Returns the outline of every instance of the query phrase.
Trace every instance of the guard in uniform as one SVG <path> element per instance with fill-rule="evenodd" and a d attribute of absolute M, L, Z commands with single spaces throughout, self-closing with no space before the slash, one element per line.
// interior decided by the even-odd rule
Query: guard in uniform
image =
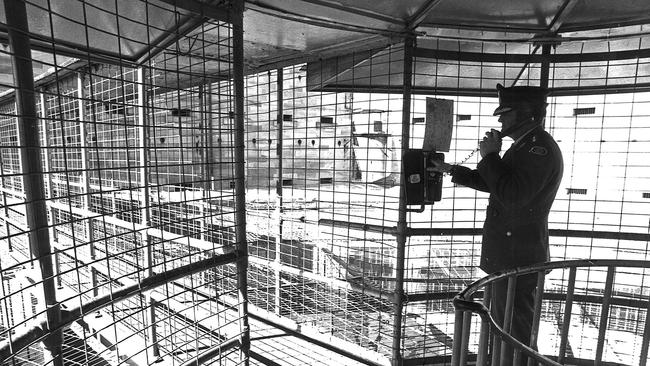
<path fill-rule="evenodd" d="M 497 88 L 500 105 L 494 112 L 502 124 L 502 133 L 494 130 L 487 132 L 479 146 L 482 159 L 475 170 L 460 166 L 434 162 L 436 171 L 451 173 L 453 182 L 490 194 L 483 231 L 480 268 L 488 273 L 549 261 L 548 215 L 560 184 L 563 173 L 563 161 L 560 149 L 551 135 L 544 130 L 543 124 L 546 111 L 547 90 L 539 87 L 519 86 L 506 88 L 499 84 Z M 534 308 L 534 297 L 537 275 L 518 276 L 511 334 L 525 344 L 529 344 Z M 493 289 L 493 300 L 491 312 L 499 324 L 503 324 L 504 312 L 507 290 L 507 279 L 495 282 Z M 516 142 L 500 157 L 501 136 L 510 136 Z M 526 365 L 527 357 L 521 357 L 521 365 Z"/>

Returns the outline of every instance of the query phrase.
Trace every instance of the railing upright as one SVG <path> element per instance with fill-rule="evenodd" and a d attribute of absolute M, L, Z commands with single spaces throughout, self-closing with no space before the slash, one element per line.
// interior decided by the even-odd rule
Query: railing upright
<path fill-rule="evenodd" d="M 603 298 L 599 327 L 599 333 L 597 342 L 596 355 L 594 362 L 594 366 L 598 366 L 601 364 L 604 351 L 604 345 L 609 315 L 609 311 L 613 288 L 613 283 L 615 275 L 615 266 L 609 266 L 608 268 Z"/>
<path fill-rule="evenodd" d="M 539 329 L 542 310 L 542 304 L 544 291 L 545 275 L 545 271 L 538 271 L 538 278 L 534 302 L 534 309 L 533 322 L 531 332 L 530 344 L 531 348 L 537 349 L 536 348 L 539 336 Z M 534 366 L 535 362 L 530 357 L 528 360 L 527 366 Z"/>
<path fill-rule="evenodd" d="M 570 268 L 568 283 L 563 320 L 560 338 L 560 343 L 558 359 L 558 363 L 563 363 L 565 359 L 566 352 L 568 341 L 568 332 L 569 332 L 571 316 L 572 312 L 573 300 L 575 289 L 575 285 L 577 269 L 575 266 Z"/>
<path fill-rule="evenodd" d="M 481 318 L 481 327 L 480 331 L 478 351 L 476 365 L 479 366 L 483 366 L 487 364 L 488 356 L 488 352 L 490 332 L 490 324 L 488 320 Z M 484 292 L 483 305 L 489 309 L 490 304 L 492 300 L 492 284 L 485 285 Z"/>

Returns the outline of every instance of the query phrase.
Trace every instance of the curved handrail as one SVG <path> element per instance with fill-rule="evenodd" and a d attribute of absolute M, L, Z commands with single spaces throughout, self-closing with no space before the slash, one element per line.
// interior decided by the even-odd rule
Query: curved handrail
<path fill-rule="evenodd" d="M 650 268 L 650 261 L 634 260 L 590 259 L 583 260 L 572 260 L 549 262 L 492 273 L 472 283 L 454 297 L 453 304 L 457 313 L 456 322 L 462 322 L 462 314 L 468 311 L 479 315 L 483 321 L 488 322 L 492 330 L 503 340 L 544 365 L 561 366 L 563 365 L 551 359 L 519 341 L 506 332 L 496 322 L 485 305 L 472 300 L 475 293 L 487 285 L 497 280 L 516 276 L 560 269 L 583 267 L 587 268 L 594 267 L 627 267 Z M 459 334 L 454 334 L 454 346 L 451 365 L 455 366 L 460 364 L 461 338 Z"/>

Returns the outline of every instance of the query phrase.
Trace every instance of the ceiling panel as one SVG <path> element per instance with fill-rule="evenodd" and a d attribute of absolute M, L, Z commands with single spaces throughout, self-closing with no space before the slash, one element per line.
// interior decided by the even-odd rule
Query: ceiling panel
<path fill-rule="evenodd" d="M 65 0 L 59 1 L 37 0 L 28 0 L 26 4 L 29 28 L 32 34 L 35 47 L 40 47 L 42 51 L 56 51 L 58 46 L 62 53 L 78 52 L 82 54 L 89 53 L 135 62 L 139 56 L 145 54 L 150 48 L 170 34 L 174 34 L 179 26 L 192 18 L 189 12 L 172 6 L 162 2 L 150 1 L 145 2 L 128 0 L 104 1 L 100 0 Z M 5 23 L 4 1 L 0 0 L 0 22 Z"/>
<path fill-rule="evenodd" d="M 420 48 L 468 53 L 474 58 L 483 54 L 540 54 L 537 42 L 553 40 L 555 36 L 547 31 L 557 31 L 562 43 L 554 48 L 554 54 L 577 55 L 599 52 L 615 55 L 617 51 L 649 50 L 650 1 L 644 0 L 481 0 L 420 0 L 404 1 L 382 0 L 251 0 L 245 3 L 244 22 L 244 44 L 245 72 L 252 73 L 300 63 L 310 63 L 312 71 L 317 65 L 326 69 L 320 78 L 311 78 L 313 87 L 344 87 L 349 74 L 363 75 L 363 64 L 385 65 L 386 71 L 364 77 L 367 87 L 393 88 L 401 82 L 402 62 L 391 45 L 400 44 L 407 35 L 417 36 L 417 43 Z M 136 64 L 151 57 L 158 60 L 170 54 L 188 54 L 188 59 L 169 66 L 169 70 L 187 68 L 196 62 L 189 50 L 175 41 L 200 30 L 205 16 L 223 20 L 229 11 L 227 0 L 189 0 L 177 3 L 172 0 L 111 0 L 28 0 L 28 13 L 34 49 L 57 54 L 57 63 L 66 62 L 65 56 L 91 57 L 99 62 L 129 62 Z M 424 61 L 421 56 L 415 68 L 418 79 L 414 86 L 424 89 L 453 83 L 450 78 L 459 72 L 478 73 L 484 76 L 480 82 L 470 82 L 468 78 L 462 78 L 455 84 L 470 91 L 485 90 L 494 80 L 513 81 L 518 78 L 532 79 L 539 76 L 539 64 L 464 61 L 462 65 L 443 58 Z M 609 65 L 601 60 L 610 75 L 623 75 L 606 82 L 610 86 L 628 84 L 630 79 L 623 71 L 624 67 Z M 556 75 L 583 82 L 590 79 L 586 70 L 572 74 L 569 67 L 556 64 Z M 228 74 L 227 63 L 207 58 L 205 68 L 219 77 Z M 626 62 L 640 70 L 637 80 L 646 80 L 644 57 Z M 53 66 L 53 58 L 34 54 L 39 75 L 47 64 Z M 9 69 L 0 69 L 0 83 L 10 84 Z M 6 27 L 0 23 L 0 42 L 6 43 Z M 0 0 L 0 22 L 5 23 L 4 2 Z M 334 69 L 323 60 L 336 60 L 341 63 Z M 432 78 L 434 71 L 427 68 L 437 62 L 437 77 Z M 364 86 L 362 80 L 355 80 L 355 86 Z M 6 50 L 1 57 L 9 57 Z"/>

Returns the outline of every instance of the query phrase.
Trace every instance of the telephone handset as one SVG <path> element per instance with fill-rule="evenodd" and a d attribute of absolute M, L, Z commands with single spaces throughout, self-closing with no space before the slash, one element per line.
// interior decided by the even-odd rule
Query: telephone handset
<path fill-rule="evenodd" d="M 501 131 L 495 131 L 500 138 L 502 138 L 511 134 L 517 130 L 530 125 L 524 122 L 526 121 L 521 121 Z M 480 150 L 480 143 L 474 150 L 461 161 L 455 165 L 461 165 L 465 163 Z"/>

